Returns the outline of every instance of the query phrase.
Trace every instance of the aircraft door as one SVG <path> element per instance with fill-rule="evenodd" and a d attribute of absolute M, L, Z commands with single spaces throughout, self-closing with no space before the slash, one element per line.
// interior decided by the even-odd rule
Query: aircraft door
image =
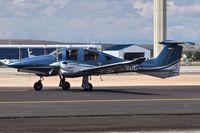
<path fill-rule="evenodd" d="M 70 49 L 66 50 L 66 57 L 65 55 L 66 59 L 66 60 L 73 61 L 79 61 L 80 60 L 79 57 L 79 50 L 77 49 Z"/>

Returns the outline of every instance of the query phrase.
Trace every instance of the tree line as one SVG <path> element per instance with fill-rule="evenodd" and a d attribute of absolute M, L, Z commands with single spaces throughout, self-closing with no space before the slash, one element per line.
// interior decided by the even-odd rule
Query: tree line
<path fill-rule="evenodd" d="M 200 61 L 200 51 L 193 52 L 191 51 L 187 51 L 186 53 L 185 51 L 186 58 L 190 60 L 191 61 Z"/>

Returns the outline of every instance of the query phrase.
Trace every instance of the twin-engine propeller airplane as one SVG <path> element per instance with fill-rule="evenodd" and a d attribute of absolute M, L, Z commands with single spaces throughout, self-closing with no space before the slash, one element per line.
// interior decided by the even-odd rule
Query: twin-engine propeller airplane
<path fill-rule="evenodd" d="M 89 77 L 93 75 L 111 74 L 116 73 L 135 72 L 139 73 L 153 76 L 163 78 L 171 77 L 179 75 L 180 63 L 182 52 L 183 47 L 178 44 L 190 44 L 195 45 L 191 42 L 182 42 L 167 40 L 159 43 L 164 45 L 164 47 L 160 53 L 157 58 L 150 59 L 140 58 L 130 61 L 124 60 L 110 55 L 99 51 L 87 49 L 79 48 L 65 48 L 59 49 L 53 52 L 48 55 L 35 56 L 18 60 L 7 65 L 13 68 L 17 68 L 19 72 L 35 73 L 36 75 L 40 76 L 40 80 L 34 84 L 34 89 L 38 91 L 43 89 L 43 85 L 42 84 L 43 76 L 50 76 L 59 75 L 60 79 L 59 87 L 62 87 L 63 90 L 68 90 L 70 87 L 70 83 L 64 80 L 65 78 L 69 78 L 82 77 L 82 86 L 84 90 L 89 91 L 93 89 L 92 83 L 89 83 Z"/>

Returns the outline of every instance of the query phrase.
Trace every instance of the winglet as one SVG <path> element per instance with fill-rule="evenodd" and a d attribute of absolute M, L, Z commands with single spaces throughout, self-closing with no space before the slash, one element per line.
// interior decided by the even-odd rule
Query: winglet
<path fill-rule="evenodd" d="M 164 40 L 166 41 L 159 42 L 159 44 L 168 45 L 172 45 L 185 44 L 196 45 L 194 44 L 196 43 L 192 42 L 184 41 L 186 42 L 182 41 L 168 40 Z"/>

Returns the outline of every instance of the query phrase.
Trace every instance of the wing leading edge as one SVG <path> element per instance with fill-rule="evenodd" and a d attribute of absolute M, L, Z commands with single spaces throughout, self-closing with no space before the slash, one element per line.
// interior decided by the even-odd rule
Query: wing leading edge
<path fill-rule="evenodd" d="M 135 60 L 129 61 L 127 61 L 111 64 L 105 65 L 89 68 L 79 71 L 79 73 L 81 73 L 85 75 L 92 75 L 107 74 L 113 73 L 128 72 L 126 71 L 130 69 L 127 69 L 127 68 L 140 64 L 146 60 L 146 58 L 142 57 Z"/>

